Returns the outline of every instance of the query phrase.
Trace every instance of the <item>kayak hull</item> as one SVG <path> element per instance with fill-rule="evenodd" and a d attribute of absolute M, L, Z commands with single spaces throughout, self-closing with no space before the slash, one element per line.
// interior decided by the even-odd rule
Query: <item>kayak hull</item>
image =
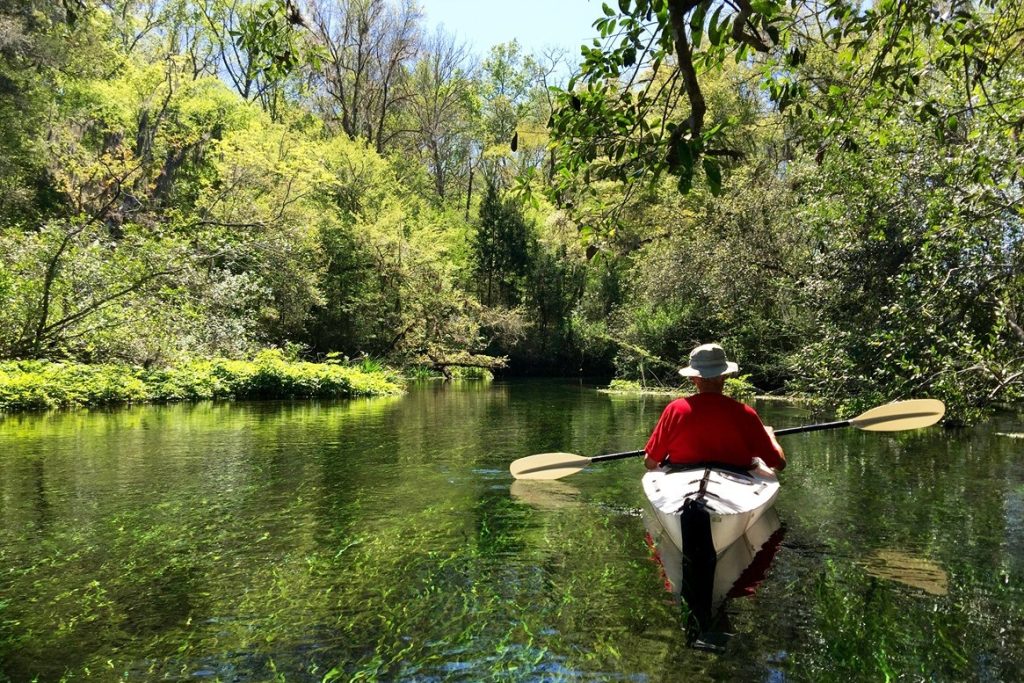
<path fill-rule="evenodd" d="M 657 555 L 656 559 L 663 569 L 666 589 L 676 596 L 686 599 L 695 614 L 700 612 L 699 606 L 702 601 L 707 601 L 706 613 L 711 614 L 730 596 L 758 557 L 766 548 L 766 544 L 775 537 L 781 528 L 781 522 L 773 505 L 735 542 L 715 559 L 713 575 L 701 583 L 688 576 L 684 581 L 684 569 L 687 565 L 679 548 L 669 538 L 659 519 L 649 510 L 644 510 L 643 521 L 651 543 Z M 765 558 L 766 565 L 774 555 L 774 547 L 770 556 Z M 751 583 L 762 577 L 758 574 Z M 743 586 L 751 590 L 751 586 Z"/>
<path fill-rule="evenodd" d="M 773 504 L 781 487 L 774 472 L 761 463 L 757 468 L 747 471 L 727 469 L 713 466 L 700 466 L 690 469 L 664 469 L 652 470 L 644 475 L 642 481 L 645 494 L 658 523 L 664 530 L 667 539 L 682 553 L 686 548 L 686 534 L 701 533 L 699 526 L 703 523 L 695 513 L 697 508 L 705 511 L 710 534 L 710 544 L 716 557 L 720 555 L 747 533 Z"/>

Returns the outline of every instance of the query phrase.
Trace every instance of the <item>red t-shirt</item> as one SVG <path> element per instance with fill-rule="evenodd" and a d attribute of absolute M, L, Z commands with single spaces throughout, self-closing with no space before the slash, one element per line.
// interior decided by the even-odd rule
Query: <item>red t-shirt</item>
<path fill-rule="evenodd" d="M 703 462 L 718 462 L 745 468 L 751 467 L 753 457 L 761 458 L 769 467 L 780 467 L 782 461 L 763 424 L 753 408 L 721 394 L 703 393 L 675 400 L 665 408 L 644 450 L 649 457 L 660 462 L 668 454 L 670 463 L 679 464 Z"/>

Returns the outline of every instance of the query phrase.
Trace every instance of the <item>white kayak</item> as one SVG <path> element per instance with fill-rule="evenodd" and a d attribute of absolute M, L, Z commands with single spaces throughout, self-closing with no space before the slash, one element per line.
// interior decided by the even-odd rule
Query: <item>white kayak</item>
<path fill-rule="evenodd" d="M 642 479 L 643 489 L 660 526 L 664 529 L 667 537 L 680 551 L 698 551 L 696 547 L 687 548 L 688 536 L 692 545 L 700 546 L 699 551 L 708 555 L 712 545 L 714 556 L 719 556 L 746 533 L 772 505 L 780 489 L 780 484 L 774 472 L 758 460 L 759 466 L 749 471 L 718 468 L 713 466 L 697 466 L 692 469 L 658 469 L 647 472 Z"/>

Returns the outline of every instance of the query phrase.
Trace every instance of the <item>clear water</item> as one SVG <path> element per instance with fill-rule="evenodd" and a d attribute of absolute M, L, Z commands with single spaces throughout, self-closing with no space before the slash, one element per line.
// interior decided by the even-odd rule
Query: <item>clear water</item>
<path fill-rule="evenodd" d="M 1022 420 L 1009 414 L 975 429 L 881 435 L 845 430 L 793 436 L 784 441 L 790 460 L 776 508 L 785 528 L 781 546 L 756 594 L 726 604 L 730 638 L 720 654 L 690 647 L 684 632 L 685 609 L 667 592 L 644 538 L 639 461 L 605 462 L 546 488 L 514 486 L 506 465 L 521 455 L 549 451 L 595 454 L 641 448 L 667 399 L 612 397 L 573 380 L 421 387 L 400 398 L 330 403 L 199 404 L 12 416 L 0 420 L 0 680 L 444 681 L 913 680 L 1024 681 L 1024 440 L 1006 435 L 1024 432 Z M 827 418 L 781 404 L 757 404 L 766 421 L 782 428 Z"/>

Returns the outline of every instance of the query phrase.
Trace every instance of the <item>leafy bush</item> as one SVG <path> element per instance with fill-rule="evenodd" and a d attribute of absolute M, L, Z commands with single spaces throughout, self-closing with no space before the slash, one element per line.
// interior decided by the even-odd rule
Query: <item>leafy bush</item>
<path fill-rule="evenodd" d="M 261 352 L 251 361 L 232 360 L 220 358 L 189 361 L 173 367 L 151 371 L 124 365 L 91 365 L 42 361 L 16 361 L 0 363 L 0 410 L 22 410 L 159 401 L 200 400 L 242 398 L 335 398 L 395 394 L 401 391 L 398 381 L 392 372 L 383 367 L 371 372 L 355 367 L 286 360 L 282 352 L 275 349 Z"/>
<path fill-rule="evenodd" d="M 612 379 L 607 390 L 614 392 L 625 393 L 651 393 L 681 395 L 687 395 L 694 392 L 693 386 L 688 383 L 682 386 L 673 387 L 664 385 L 648 384 L 626 379 Z M 736 377 L 729 377 L 725 379 L 724 394 L 739 401 L 748 402 L 755 396 L 755 388 L 749 381 L 750 375 L 746 374 Z"/>
<path fill-rule="evenodd" d="M 106 405 L 149 400 L 149 392 L 139 372 L 127 366 L 107 365 L 90 365 L 41 361 L 15 361 L 0 364 L 0 409 L 44 409 L 57 407 L 83 405 Z"/>
<path fill-rule="evenodd" d="M 486 368 L 470 367 L 453 367 L 451 371 L 453 379 L 476 380 L 492 380 L 494 376 L 492 372 Z"/>
<path fill-rule="evenodd" d="M 754 398 L 756 389 L 750 382 L 750 374 L 745 374 L 733 377 L 727 377 L 725 382 L 724 393 L 729 396 L 739 401 L 748 402 Z"/>
<path fill-rule="evenodd" d="M 607 391 L 615 393 L 640 394 L 646 393 L 655 394 L 673 394 L 684 395 L 689 393 L 689 389 L 678 387 L 674 387 L 653 383 L 646 383 L 634 380 L 617 378 L 610 381 Z"/>

